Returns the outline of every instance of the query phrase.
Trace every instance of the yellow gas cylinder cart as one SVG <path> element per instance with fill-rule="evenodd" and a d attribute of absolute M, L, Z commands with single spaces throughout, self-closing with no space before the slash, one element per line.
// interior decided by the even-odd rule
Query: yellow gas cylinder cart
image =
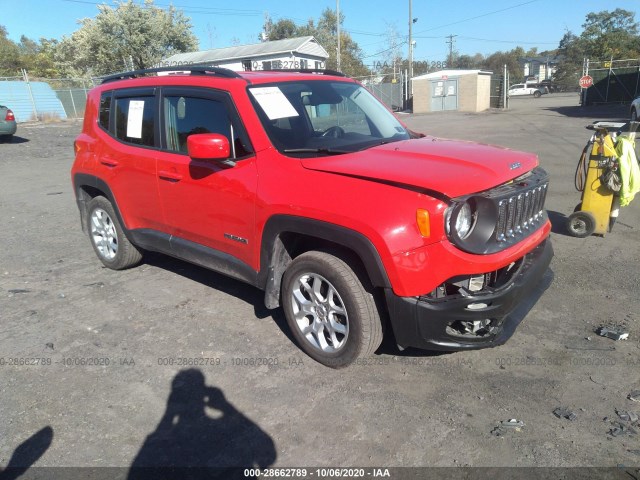
<path fill-rule="evenodd" d="M 584 148 L 575 173 L 575 188 L 582 193 L 581 202 L 574 208 L 574 213 L 569 216 L 567 223 L 567 229 L 571 235 L 580 238 L 586 237 L 595 233 L 603 236 L 612 229 L 619 212 L 620 205 L 619 198 L 616 193 L 620 188 L 620 181 L 618 173 L 618 161 L 615 147 L 617 134 L 627 135 L 634 139 L 635 130 L 622 133 L 621 129 L 629 124 L 621 123 L 599 121 L 591 124 L 585 128 L 595 131 Z"/>

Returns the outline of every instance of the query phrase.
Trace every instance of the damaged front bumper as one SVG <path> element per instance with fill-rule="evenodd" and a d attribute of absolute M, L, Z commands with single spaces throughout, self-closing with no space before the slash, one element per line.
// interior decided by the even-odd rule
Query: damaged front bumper
<path fill-rule="evenodd" d="M 391 289 L 385 290 L 391 324 L 398 345 L 403 348 L 412 347 L 430 350 L 456 350 L 477 349 L 496 346 L 504 343 L 512 336 L 516 328 L 549 285 L 551 275 L 546 276 L 546 282 L 542 282 L 553 256 L 552 241 L 548 238 L 517 262 L 496 272 L 452 280 L 442 285 L 428 295 L 417 297 L 401 297 L 394 294 Z"/>

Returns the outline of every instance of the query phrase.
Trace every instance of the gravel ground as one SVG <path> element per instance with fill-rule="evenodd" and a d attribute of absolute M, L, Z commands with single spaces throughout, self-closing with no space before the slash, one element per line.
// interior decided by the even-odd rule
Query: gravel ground
<path fill-rule="evenodd" d="M 580 199 L 573 187 L 575 164 L 589 133 L 584 127 L 590 120 L 626 117 L 626 107 L 579 109 L 576 95 L 555 94 L 536 99 L 513 99 L 510 110 L 471 114 L 452 112 L 404 117 L 410 128 L 435 135 L 486 142 L 536 152 L 552 179 L 547 204 L 554 227 L 553 282 L 506 345 L 492 349 L 439 355 L 412 350 L 400 353 L 390 344 L 366 362 L 336 372 L 311 361 L 292 342 L 281 311 L 266 311 L 260 290 L 179 261 L 152 254 L 139 268 L 117 273 L 102 267 L 81 231 L 69 174 L 73 158 L 73 141 L 82 126 L 78 122 L 21 125 L 12 144 L 0 144 L 0 328 L 0 464 L 42 467 L 125 467 L 151 464 L 160 458 L 182 465 L 215 466 L 348 466 L 603 467 L 640 466 L 640 437 L 627 428 L 619 437 L 611 434 L 618 411 L 640 412 L 640 405 L 626 397 L 640 386 L 640 237 L 640 200 L 623 209 L 615 229 L 605 237 L 571 238 L 564 233 L 564 219 Z M 616 342 L 593 333 L 602 324 L 625 324 L 630 339 Z M 491 433 L 501 420 L 520 419 L 525 427 Z M 570 420 L 553 416 L 555 407 L 568 407 L 578 418 Z"/>

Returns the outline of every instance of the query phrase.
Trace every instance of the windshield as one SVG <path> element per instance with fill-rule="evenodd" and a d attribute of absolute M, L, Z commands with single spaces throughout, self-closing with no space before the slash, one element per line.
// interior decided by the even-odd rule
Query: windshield
<path fill-rule="evenodd" d="M 270 139 L 279 151 L 292 156 L 309 156 L 328 155 L 353 152 L 389 142 L 410 139 L 409 133 L 391 113 L 372 95 L 360 85 L 352 83 L 316 80 L 312 81 L 288 82 L 250 87 L 251 96 L 259 116 Z"/>

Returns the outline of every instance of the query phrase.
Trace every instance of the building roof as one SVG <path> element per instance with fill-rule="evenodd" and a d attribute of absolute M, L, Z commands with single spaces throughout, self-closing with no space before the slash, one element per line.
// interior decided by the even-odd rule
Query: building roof
<path fill-rule="evenodd" d="M 253 59 L 266 56 L 271 56 L 281 54 L 289 54 L 294 52 L 324 60 L 328 58 L 329 56 L 325 49 L 317 42 L 313 36 L 305 36 L 248 45 L 244 45 L 193 52 L 176 54 L 160 62 L 162 66 L 205 64 L 218 63 L 232 60 Z"/>
<path fill-rule="evenodd" d="M 450 69 L 452 70 L 443 70 L 422 75 L 414 77 L 413 76 L 413 80 L 426 79 L 440 79 L 445 76 L 449 78 L 454 78 L 467 75 L 491 75 L 493 72 L 476 69 L 474 70 Z"/>

